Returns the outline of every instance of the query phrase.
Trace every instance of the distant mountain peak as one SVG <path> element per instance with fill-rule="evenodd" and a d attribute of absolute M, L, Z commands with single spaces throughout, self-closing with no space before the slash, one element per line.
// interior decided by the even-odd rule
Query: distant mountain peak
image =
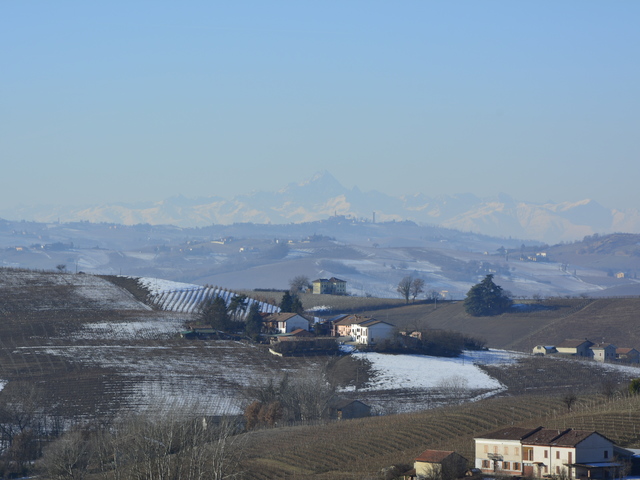
<path fill-rule="evenodd" d="M 322 170 L 315 173 L 312 177 L 297 184 L 298 187 L 306 187 L 313 184 L 327 184 L 342 186 L 338 181 L 331 173 L 326 170 Z"/>

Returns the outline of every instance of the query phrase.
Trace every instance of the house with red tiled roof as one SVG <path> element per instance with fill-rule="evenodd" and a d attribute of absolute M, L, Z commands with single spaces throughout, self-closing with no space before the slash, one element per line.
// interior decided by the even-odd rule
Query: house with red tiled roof
<path fill-rule="evenodd" d="M 333 321 L 332 324 L 332 335 L 340 337 L 350 337 L 352 325 L 357 324 L 363 321 L 369 320 L 372 317 L 367 317 L 353 314 L 351 315 L 346 315 Z"/>
<path fill-rule="evenodd" d="M 629 348 L 623 347 L 625 348 L 616 348 L 616 360 L 626 363 L 640 363 L 640 352 L 634 348 Z"/>

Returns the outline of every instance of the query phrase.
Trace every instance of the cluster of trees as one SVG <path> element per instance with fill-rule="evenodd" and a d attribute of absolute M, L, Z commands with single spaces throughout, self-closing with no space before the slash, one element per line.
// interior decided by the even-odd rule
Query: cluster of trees
<path fill-rule="evenodd" d="M 406 276 L 402 278 L 397 287 L 397 291 L 401 297 L 405 299 L 406 303 L 409 303 L 409 299 L 415 300 L 424 290 L 425 283 L 423 279 L 419 278 L 420 277 L 415 278 L 411 276 Z"/>
<path fill-rule="evenodd" d="M 0 393 L 0 478 L 18 478 L 36 475 L 41 478 L 82 480 L 86 478 L 123 479 L 211 479 L 234 478 L 240 472 L 239 463 L 241 459 L 242 425 L 230 419 L 220 418 L 203 423 L 203 418 L 192 415 L 193 408 L 181 410 L 158 407 L 158 415 L 133 415 L 118 419 L 101 418 L 72 426 L 42 410 L 42 393 L 32 386 L 16 381 Z"/>
<path fill-rule="evenodd" d="M 297 294 L 293 294 L 287 291 L 283 295 L 279 306 L 282 313 L 302 313 L 304 310 L 302 303 Z"/>
<path fill-rule="evenodd" d="M 62 426 L 57 419 L 46 416 L 39 407 L 41 400 L 41 393 L 31 385 L 17 381 L 3 391 L 0 398 L 0 478 L 7 478 L 24 476 L 32 469 L 32 460 L 41 456 L 43 447 L 51 439 L 61 434 Z"/>
<path fill-rule="evenodd" d="M 197 319 L 200 324 L 208 325 L 219 332 L 236 334 L 243 333 L 255 341 L 259 338 L 263 328 L 263 318 L 260 312 L 258 302 L 252 302 L 248 308 L 249 300 L 246 295 L 234 295 L 228 303 L 220 296 L 214 296 L 201 304 L 197 313 Z M 304 308 L 301 301 L 297 294 L 285 291 L 279 304 L 282 313 L 304 313 Z"/>
<path fill-rule="evenodd" d="M 240 478 L 243 440 L 238 425 L 229 419 L 223 419 L 219 422 L 208 422 L 202 417 L 195 417 L 182 412 L 166 412 L 158 416 L 139 415 L 119 420 L 109 425 L 89 425 L 73 428 L 47 446 L 36 465 L 36 471 L 46 478 L 80 480 L 97 474 L 106 479 L 176 479 L 180 478 L 198 480 L 211 479 Z"/>
<path fill-rule="evenodd" d="M 460 355 L 463 350 L 481 350 L 485 349 L 486 342 L 480 339 L 454 331 L 442 330 L 421 330 L 417 336 L 409 336 L 399 335 L 392 339 L 383 341 L 375 347 L 375 351 L 390 353 L 416 353 L 434 356 L 451 357 L 456 357 Z"/>
<path fill-rule="evenodd" d="M 304 354 L 314 353 L 316 354 L 320 353 L 329 355 L 338 353 L 339 349 L 339 346 L 335 338 L 304 337 L 302 338 L 281 339 L 283 340 L 276 342 L 271 345 L 271 349 L 279 353 L 287 355 Z"/>
<path fill-rule="evenodd" d="M 335 389 L 326 380 L 322 371 L 317 371 L 296 379 L 291 379 L 286 373 L 277 381 L 271 379 L 261 384 L 254 385 L 247 390 L 247 397 L 251 402 L 244 411 L 244 415 L 247 429 L 255 428 L 259 426 L 274 426 L 281 422 L 300 422 L 317 420 L 327 417 L 330 401 L 335 397 Z"/>
<path fill-rule="evenodd" d="M 291 294 L 296 294 L 302 292 L 307 292 L 312 286 L 310 279 L 304 275 L 299 275 L 292 278 L 289 282 L 290 290 L 289 290 Z"/>
<path fill-rule="evenodd" d="M 512 305 L 512 301 L 508 292 L 505 291 L 499 286 L 494 283 L 492 274 L 488 274 L 481 282 L 471 287 L 464 301 L 464 307 L 466 312 L 473 316 L 489 316 L 498 315 L 508 310 Z"/>
<path fill-rule="evenodd" d="M 262 331 L 263 320 L 257 302 L 252 303 L 246 316 L 245 321 L 241 319 L 247 309 L 248 299 L 246 295 L 235 295 L 230 301 L 228 305 L 222 297 L 216 296 L 208 300 L 201 305 L 197 315 L 199 323 L 210 325 L 215 330 L 227 333 L 234 333 L 243 332 L 253 339 L 257 339 Z"/>
<path fill-rule="evenodd" d="M 410 276 L 409 275 L 402 278 L 399 283 L 396 290 L 401 297 L 405 299 L 406 303 L 408 304 L 410 300 L 414 302 L 423 293 L 425 293 L 425 282 L 422 278 Z M 441 296 L 436 290 L 431 290 L 426 293 L 426 299 L 429 301 L 436 301 Z"/>

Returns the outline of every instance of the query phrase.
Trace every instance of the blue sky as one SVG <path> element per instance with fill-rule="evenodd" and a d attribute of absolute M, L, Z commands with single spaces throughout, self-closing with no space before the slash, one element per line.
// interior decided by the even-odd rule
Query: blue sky
<path fill-rule="evenodd" d="M 640 1 L 325 1 L 213 2 L 117 1 L 95 2 L 57 1 L 7 1 L 0 3 L 0 156 L 2 163 L 1 207 L 43 203 L 71 205 L 158 200 L 176 195 L 229 197 L 254 190 L 274 190 L 327 169 L 345 186 L 397 195 L 419 193 L 435 195 L 469 192 L 484 197 L 504 192 L 518 199 L 537 202 L 594 199 L 607 206 L 640 208 L 640 28 Z"/>

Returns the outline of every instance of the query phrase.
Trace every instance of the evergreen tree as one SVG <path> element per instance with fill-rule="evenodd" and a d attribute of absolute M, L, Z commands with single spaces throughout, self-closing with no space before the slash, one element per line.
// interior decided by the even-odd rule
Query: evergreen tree
<path fill-rule="evenodd" d="M 250 307 L 247 315 L 245 327 L 245 331 L 246 335 L 253 339 L 254 341 L 258 339 L 262 330 L 263 323 L 263 319 L 260 313 L 259 309 L 259 305 L 257 302 L 253 302 Z"/>
<path fill-rule="evenodd" d="M 244 313 L 247 307 L 248 299 L 246 295 L 242 294 L 243 295 L 234 295 L 231 300 L 228 307 L 228 311 L 231 316 L 235 321 L 240 313 Z"/>
<path fill-rule="evenodd" d="M 283 296 L 279 305 L 281 312 L 285 313 L 292 312 L 292 306 L 293 302 L 292 295 L 288 292 L 290 291 L 286 291 L 283 295 Z"/>
<path fill-rule="evenodd" d="M 292 296 L 288 291 L 284 293 L 279 306 L 282 313 L 302 313 L 304 310 L 302 303 L 298 296 L 294 294 Z"/>
<path fill-rule="evenodd" d="M 488 316 L 501 314 L 507 310 L 512 304 L 512 300 L 504 292 L 502 288 L 493 282 L 493 275 L 488 274 L 481 282 L 473 286 L 468 292 L 464 302 L 465 311 L 469 314 L 475 316 Z"/>
<path fill-rule="evenodd" d="M 291 313 L 292 312 L 301 314 L 304 310 L 302 303 L 300 299 L 297 295 L 292 295 Z"/>
<path fill-rule="evenodd" d="M 217 296 L 208 300 L 201 307 L 198 316 L 198 320 L 202 323 L 208 324 L 214 329 L 222 331 L 229 331 L 232 327 L 232 322 L 227 310 L 227 306 L 225 300 L 221 297 Z"/>

